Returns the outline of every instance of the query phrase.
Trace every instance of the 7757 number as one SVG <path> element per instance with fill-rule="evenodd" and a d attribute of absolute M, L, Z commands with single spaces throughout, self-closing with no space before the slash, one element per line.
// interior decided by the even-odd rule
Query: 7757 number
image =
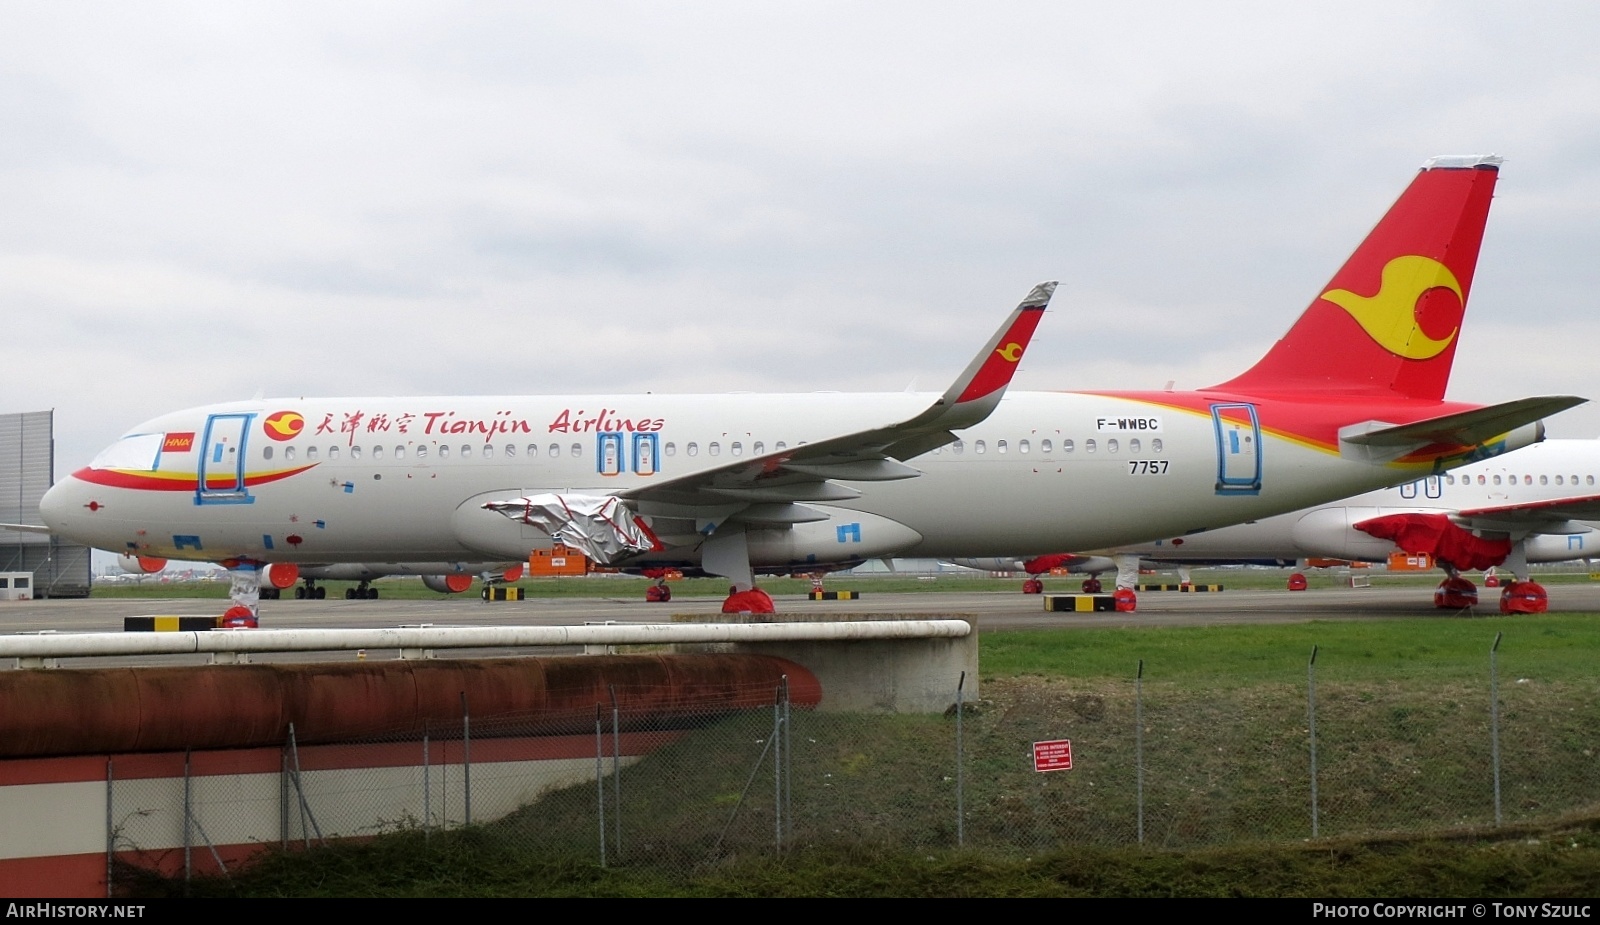
<path fill-rule="evenodd" d="M 1128 462 L 1130 469 L 1130 475 L 1165 475 L 1168 471 L 1169 460 L 1132 460 Z"/>

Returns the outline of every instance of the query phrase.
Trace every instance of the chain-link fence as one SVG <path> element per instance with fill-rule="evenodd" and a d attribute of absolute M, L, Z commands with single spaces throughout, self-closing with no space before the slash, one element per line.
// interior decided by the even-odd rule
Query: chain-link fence
<path fill-rule="evenodd" d="M 1409 682 L 1356 676 L 1312 652 L 1301 676 L 1243 686 L 1195 685 L 1145 676 L 1141 666 L 1124 679 L 1062 680 L 1028 677 L 984 681 L 982 699 L 971 698 L 969 678 L 950 679 L 950 708 L 942 716 L 827 712 L 790 703 L 784 683 L 757 692 L 767 705 L 730 711 L 724 699 L 647 712 L 619 710 L 615 690 L 586 710 L 558 715 L 475 717 L 464 706 L 460 725 L 334 744 L 286 743 L 251 760 L 195 752 L 188 774 L 134 767 L 134 779 L 119 779 L 119 767 L 158 760 L 158 756 L 118 758 L 108 767 L 108 847 L 122 862 L 165 870 L 214 869 L 240 844 L 295 846 L 396 831 L 431 833 L 470 825 L 529 854 L 687 873 L 749 855 L 779 856 L 799 848 L 857 846 L 904 850 L 965 848 L 989 853 L 1029 855 L 1066 846 L 1142 844 L 1177 848 L 1238 842 L 1432 830 L 1556 819 L 1600 804 L 1600 702 L 1594 682 L 1538 682 L 1501 678 L 1492 656 L 1480 680 Z M 1036 771 L 1034 743 L 1070 740 L 1071 769 Z"/>

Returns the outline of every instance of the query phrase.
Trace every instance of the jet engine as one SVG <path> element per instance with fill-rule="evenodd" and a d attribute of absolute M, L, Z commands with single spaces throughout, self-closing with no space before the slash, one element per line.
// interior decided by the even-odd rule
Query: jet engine
<path fill-rule="evenodd" d="M 453 573 L 440 575 L 422 575 L 421 579 L 425 587 L 438 593 L 462 593 L 470 588 L 472 581 L 472 576 L 462 573 Z"/>
<path fill-rule="evenodd" d="M 125 572 L 132 574 L 152 574 L 162 571 L 165 567 L 168 560 L 164 558 L 145 556 L 138 556 L 127 554 L 118 555 L 118 565 Z"/>

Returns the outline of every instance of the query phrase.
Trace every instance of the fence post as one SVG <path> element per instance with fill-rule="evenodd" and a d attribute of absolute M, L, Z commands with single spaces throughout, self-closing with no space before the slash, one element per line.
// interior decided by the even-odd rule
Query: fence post
<path fill-rule="evenodd" d="M 789 711 L 794 704 L 789 698 L 789 675 L 784 675 L 784 817 L 789 823 L 789 838 L 795 837 L 795 775 L 795 752 L 794 723 Z"/>
<path fill-rule="evenodd" d="M 783 775 L 782 771 L 784 758 L 782 713 L 783 681 L 781 679 L 775 691 L 775 698 L 773 708 L 773 720 L 772 741 L 774 749 L 774 817 L 775 851 L 781 854 L 783 847 Z"/>
<path fill-rule="evenodd" d="M 602 723 L 600 709 L 598 702 L 595 707 L 595 778 L 597 795 L 600 866 L 603 868 L 607 866 L 607 836 L 604 807 L 605 797 L 603 782 L 603 744 Z"/>
<path fill-rule="evenodd" d="M 1141 658 L 1138 662 L 1136 677 L 1136 716 L 1135 741 L 1137 842 L 1142 845 L 1144 841 L 1144 783 L 1142 697 L 1142 678 L 1144 662 Z"/>
<path fill-rule="evenodd" d="M 1491 691 L 1491 745 L 1495 826 L 1502 826 L 1502 810 L 1501 772 L 1497 678 L 1497 650 L 1504 633 L 1498 632 L 1491 647 L 1489 660 Z"/>
<path fill-rule="evenodd" d="M 622 860 L 622 837 L 620 767 L 620 710 L 613 685 L 607 685 L 612 703 L 613 777 L 613 818 L 615 855 L 620 864 Z"/>
<path fill-rule="evenodd" d="M 963 735 L 964 691 L 965 670 L 959 675 L 956 696 L 956 780 L 957 838 L 958 848 L 964 847 L 964 740 Z"/>
<path fill-rule="evenodd" d="M 470 761 L 470 715 L 466 693 L 463 690 L 460 694 L 462 710 L 463 736 L 463 777 L 464 799 L 464 825 L 470 827 L 472 823 L 471 802 Z"/>
<path fill-rule="evenodd" d="M 109 756 L 106 763 L 106 893 L 108 899 L 113 896 L 113 880 L 115 841 L 114 814 L 114 771 L 113 760 Z"/>
<path fill-rule="evenodd" d="M 424 719 L 422 741 L 422 761 L 424 777 L 423 784 L 424 809 L 423 818 L 423 826 L 425 845 L 429 840 L 431 825 L 431 771 L 429 727 L 426 719 Z"/>
<path fill-rule="evenodd" d="M 1313 839 L 1319 836 L 1319 809 L 1318 786 L 1317 743 L 1315 720 L 1315 665 L 1318 647 L 1314 644 L 1308 665 L 1308 730 L 1310 755 L 1311 825 Z"/>
<path fill-rule="evenodd" d="M 184 896 L 188 897 L 192 875 L 192 856 L 191 769 L 191 750 L 186 746 L 184 764 L 183 797 L 183 812 L 184 816 L 183 837 Z"/>

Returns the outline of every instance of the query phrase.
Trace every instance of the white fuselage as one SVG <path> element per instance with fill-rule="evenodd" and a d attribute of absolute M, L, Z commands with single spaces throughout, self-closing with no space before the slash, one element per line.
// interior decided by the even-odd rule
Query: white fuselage
<path fill-rule="evenodd" d="M 794 395 L 655 395 L 616 397 L 396 398 L 257 401 L 192 409 L 149 420 L 48 494 L 40 511 L 57 532 L 96 547 L 151 556 L 316 563 L 518 559 L 549 541 L 537 530 L 481 508 L 482 503 L 539 492 L 607 494 L 909 417 L 931 404 L 930 394 L 798 394 Z M 751 529 L 751 557 L 757 567 L 850 562 L 889 555 L 980 556 L 1099 549 L 1253 520 L 1416 478 L 1417 468 L 1342 458 L 1334 448 L 1224 424 L 1205 412 L 1092 393 L 1012 392 L 984 422 L 959 433 L 959 442 L 906 461 L 923 473 L 905 480 L 846 484 L 862 492 L 855 500 L 806 504 L 830 519 L 789 529 Z M 692 565 L 698 550 L 683 544 L 637 560 Z M 277 438 L 263 426 L 276 421 Z"/>
<path fill-rule="evenodd" d="M 1397 549 L 1392 542 L 1356 530 L 1353 525 L 1380 516 L 1404 513 L 1446 513 L 1596 495 L 1600 490 L 1600 440 L 1549 440 L 1495 458 L 1341 501 L 1186 536 L 1175 536 L 1148 543 L 1119 545 L 1107 552 L 1139 554 L 1142 558 L 1160 561 L 1215 562 L 1274 560 L 1290 561 L 1308 557 L 1372 561 L 1383 561 Z M 1549 530 L 1525 538 L 1528 562 L 1561 561 L 1600 555 L 1600 541 L 1589 524 L 1553 522 Z"/>

